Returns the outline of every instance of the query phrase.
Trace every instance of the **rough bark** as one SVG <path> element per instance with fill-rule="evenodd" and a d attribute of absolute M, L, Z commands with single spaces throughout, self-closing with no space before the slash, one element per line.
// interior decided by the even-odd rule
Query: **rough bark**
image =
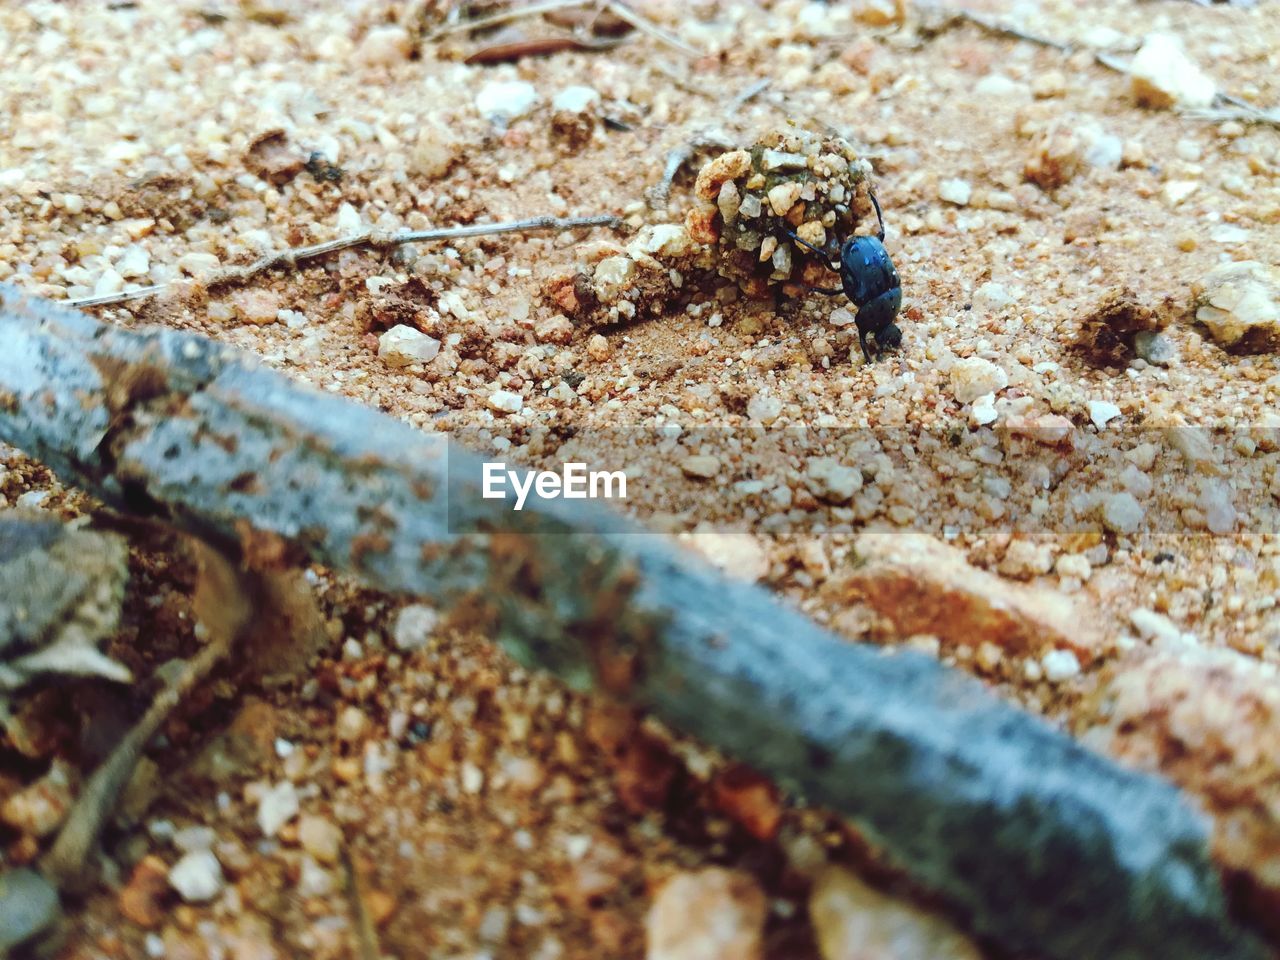
<path fill-rule="evenodd" d="M 1207 856 L 1208 824 L 1164 781 L 1120 768 L 988 693 L 979 683 L 909 651 L 889 656 L 831 635 L 755 586 L 733 580 L 586 502 L 536 500 L 517 513 L 509 500 L 482 499 L 479 460 L 448 442 L 343 399 L 306 390 L 213 342 L 171 330 L 125 331 L 0 288 L 0 437 L 111 504 L 155 516 L 256 558 L 319 562 L 385 590 L 468 604 L 490 620 L 501 643 L 523 662 L 553 670 L 573 685 L 627 698 L 674 726 L 774 776 L 809 799 L 846 815 L 906 871 L 969 917 L 974 928 L 1011 950 L 1055 958 L 1225 958 L 1262 956 L 1258 943 L 1230 921 L 1218 876 Z"/>

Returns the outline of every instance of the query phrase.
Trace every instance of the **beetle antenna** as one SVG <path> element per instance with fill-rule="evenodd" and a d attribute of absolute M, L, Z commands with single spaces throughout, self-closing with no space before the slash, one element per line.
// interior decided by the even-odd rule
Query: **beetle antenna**
<path fill-rule="evenodd" d="M 880 206 L 874 194 L 869 191 L 869 196 L 876 212 L 879 226 L 877 237 L 883 244 L 886 234 Z"/>
<path fill-rule="evenodd" d="M 787 234 L 791 239 L 816 253 L 824 259 L 829 269 L 838 273 L 840 269 L 839 263 L 833 265 L 826 252 L 801 238 L 793 231 L 787 227 L 783 227 L 783 232 Z"/>

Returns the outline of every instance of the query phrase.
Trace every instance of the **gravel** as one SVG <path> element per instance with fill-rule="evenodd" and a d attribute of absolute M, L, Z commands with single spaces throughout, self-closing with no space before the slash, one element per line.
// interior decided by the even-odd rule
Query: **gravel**
<path fill-rule="evenodd" d="M 1106 626 L 1077 682 L 1046 683 L 1044 645 L 1067 650 L 1075 618 L 1046 620 L 994 643 L 962 658 L 948 616 L 926 624 L 916 642 L 1065 729 L 1083 729 L 1082 693 L 1104 672 L 1124 698 L 1104 748 L 1173 777 L 1213 811 L 1232 876 L 1263 884 L 1277 839 L 1263 772 L 1276 715 L 1261 668 L 1274 658 L 1274 549 L 1258 506 L 1201 486 L 1212 469 L 1234 482 L 1260 464 L 1265 498 L 1274 447 L 1243 453 L 1231 437 L 1280 403 L 1268 324 L 1217 283 L 1227 261 L 1279 262 L 1275 136 L 1262 126 L 1184 118 L 1177 103 L 1208 88 L 1185 61 L 1262 106 L 1277 99 L 1262 65 L 1279 40 L 1274 19 L 1234 5 L 1150 4 L 1027 9 L 1018 25 L 1081 50 L 1135 50 L 1152 31 L 1180 36 L 1183 74 L 1132 81 L 965 27 L 904 44 L 861 28 L 828 59 L 808 38 L 885 4 L 645 10 L 708 56 L 677 81 L 657 40 L 636 34 L 610 53 L 575 51 L 481 68 L 461 62 L 467 51 L 418 41 L 433 28 L 386 11 L 317 4 L 278 26 L 270 2 L 206 20 L 172 4 L 70 11 L 57 4 L 0 11 L 0 47 L 23 81 L 22 104 L 0 140 L 0 277 L 54 297 L 149 284 L 152 270 L 196 278 L 289 242 L 316 242 L 370 227 L 427 227 L 548 213 L 623 212 L 637 230 L 419 245 L 410 261 L 351 251 L 308 269 L 264 275 L 250 286 L 271 296 L 241 313 L 228 293 L 157 299 L 102 313 L 115 323 L 188 326 L 250 350 L 299 377 L 427 428 L 505 444 L 510 461 L 554 469 L 566 442 L 594 463 L 627 463 L 653 424 L 732 426 L 780 403 L 793 447 L 776 460 L 750 445 L 691 449 L 720 463 L 712 481 L 680 472 L 681 452 L 661 451 L 661 484 L 636 484 L 627 508 L 680 531 L 699 521 L 738 529 L 820 525 L 829 579 L 786 538 L 761 537 L 740 562 L 817 617 L 896 650 L 917 632 L 904 618 L 878 627 L 844 590 L 856 573 L 900 609 L 966 585 L 990 612 L 1011 601 L 1024 617 L 1070 599 Z M 583 731 L 594 705 L 495 657 L 482 630 L 450 630 L 448 645 L 395 639 L 398 602 L 351 591 L 322 572 L 316 585 L 327 621 L 344 627 L 299 695 L 287 685 L 272 695 L 279 733 L 295 744 L 298 804 L 351 831 L 352 847 L 375 864 L 369 884 L 404 898 L 382 933 L 384 953 L 411 956 L 429 926 L 441 955 L 601 956 L 640 950 L 646 913 L 662 877 L 745 854 L 710 815 L 677 834 L 619 806 L 613 768 Z M 730 280 L 687 268 L 692 174 L 724 147 L 700 150 L 674 185 L 669 209 L 651 214 L 643 204 L 670 151 L 712 126 L 744 145 L 786 115 L 802 123 L 845 117 L 864 138 L 904 289 L 903 350 L 871 366 L 848 362 L 853 315 L 846 300 L 798 294 L 760 305 L 725 292 Z M 173 956 L 205 932 L 229 954 L 263 920 L 296 952 L 341 954 L 349 929 L 334 871 L 297 845 L 287 817 L 268 842 L 252 827 L 259 795 L 228 785 L 174 802 L 159 788 L 154 816 L 216 823 L 247 891 L 300 864 L 329 892 L 323 916 L 247 897 L 239 914 L 189 905 L 155 932 Z M 1037 529 L 1056 532 L 1055 580 L 1008 542 L 1009 523 L 991 510 L 1019 510 L 1022 470 L 1090 449 L 1090 442 L 1134 458 L 1120 466 L 1088 461 L 1052 484 L 1088 500 L 1067 521 L 1051 491 Z M 889 563 L 854 572 L 854 536 L 910 507 L 922 517 L 956 521 L 955 557 L 912 566 L 912 592 L 895 591 Z M 592 835 L 605 822 L 628 854 L 603 872 L 628 892 L 570 914 L 560 901 L 562 832 Z M 1126 285 L 1169 326 L 1127 333 L 1133 348 L 1093 366 L 1068 341 L 1097 295 Z M 1208 652 L 1238 648 L 1234 663 L 1134 663 L 1115 652 L 1136 607 L 1157 610 Z M 861 474 L 869 462 L 832 446 L 831 431 L 874 433 L 897 472 L 838 503 L 813 495 L 808 460 L 828 457 Z M 380 795 L 330 726 L 348 704 L 402 732 Z M 0 504 L 45 494 L 44 508 L 74 515 L 79 501 L 31 463 L 0 450 Z M 258 135 L 278 127 L 311 165 L 279 186 L 254 173 L 245 153 Z M 440 343 L 435 359 L 391 370 L 379 355 L 378 335 L 398 323 Z M 111 896 L 75 910 L 76 931 L 114 930 L 124 955 L 143 954 L 143 932 L 121 919 Z M 593 276 L 606 310 L 621 307 L 605 337 L 549 295 Z M 1179 483 L 1163 427 L 1212 423 L 1228 438 L 1187 456 L 1191 482 Z M 806 892 L 768 890 L 771 931 L 813 942 Z M 368 319 L 372 276 L 425 284 L 406 314 Z M 806 808 L 786 807 L 783 826 L 823 850 L 844 831 Z M 157 636 L 184 620 L 181 579 L 158 574 Z M 558 138 L 551 114 L 581 105 L 602 118 L 575 147 Z M 717 214 L 764 212 L 768 193 L 734 188 L 705 201 Z M 512 802 L 499 772 L 515 758 L 535 765 L 534 791 Z M 978 393 L 957 394 L 952 371 L 977 359 L 1000 369 Z M 511 911 L 508 944 L 480 945 L 476 928 L 494 905 Z M 1099 438 L 1087 427 L 1091 397 L 1125 411 Z M 1176 727 L 1186 713 L 1221 725 L 1210 742 Z M 729 114 L 730 99 L 765 75 L 775 87 Z M 1181 534 L 1165 542 L 1142 524 L 1171 517 Z M 949 180 L 971 185 L 965 207 L 941 198 Z M 1211 535 L 1229 505 L 1236 515 L 1229 543 Z M 455 911 L 440 890 L 463 891 L 476 910 Z M 463 791 L 462 760 L 484 781 L 478 794 Z M 91 933 L 73 932 L 79 952 L 103 952 Z M 482 706 L 459 721 L 449 710 L 471 699 Z M 1029 607 L 1022 591 L 1045 589 L 1046 604 Z M 163 788 L 175 760 L 157 749 Z M 295 330 L 281 311 L 303 311 L 308 326 Z M 683 740 L 690 764 L 716 764 Z M 518 415 L 489 407 L 499 390 Z M 982 490 L 962 513 L 951 498 Z"/>

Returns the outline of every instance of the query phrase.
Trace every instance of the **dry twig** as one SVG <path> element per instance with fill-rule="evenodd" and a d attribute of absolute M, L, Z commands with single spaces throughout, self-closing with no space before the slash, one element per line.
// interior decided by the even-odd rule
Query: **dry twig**
<path fill-rule="evenodd" d="M 486 64 L 516 61 L 528 56 L 545 56 L 566 50 L 601 51 L 613 49 L 623 41 L 619 39 L 588 40 L 574 35 L 561 35 L 515 40 L 486 46 L 467 55 L 462 61 L 467 64 Z"/>
<path fill-rule="evenodd" d="M 290 248 L 267 255 L 245 266 L 232 266 L 213 274 L 204 281 L 206 287 L 211 289 L 244 283 L 271 269 L 283 267 L 293 269 L 303 262 L 355 247 L 368 247 L 382 251 L 410 243 L 512 233 L 570 229 L 595 226 L 619 226 L 622 221 L 616 215 L 604 214 L 586 217 L 564 218 L 545 216 L 514 221 L 392 233 L 370 230 L 334 240 L 307 246 Z M 80 308 L 103 306 L 149 297 L 168 290 L 174 284 L 162 284 L 114 294 L 65 301 L 65 305 Z"/>
<path fill-rule="evenodd" d="M 606 0 L 602 3 L 598 0 L 548 0 L 544 2 L 512 8 L 477 19 L 452 23 L 438 29 L 426 38 L 429 43 L 451 34 L 478 30 L 500 25 L 524 18 L 538 16 L 565 9 L 595 5 L 612 14 L 632 27 L 691 57 L 699 57 L 703 53 L 634 11 L 620 0 Z"/>

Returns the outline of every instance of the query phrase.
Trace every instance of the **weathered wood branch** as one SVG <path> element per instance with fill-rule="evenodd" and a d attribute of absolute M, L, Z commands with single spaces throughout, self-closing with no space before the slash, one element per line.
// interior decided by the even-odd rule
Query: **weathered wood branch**
<path fill-rule="evenodd" d="M 553 670 L 572 684 L 625 698 L 848 817 L 905 870 L 970 918 L 974 928 L 1014 951 L 1055 958 L 1098 957 L 1229 958 L 1262 956 L 1256 940 L 1232 925 L 1207 848 L 1207 824 L 1173 787 L 1158 779 L 1122 769 L 990 694 L 977 682 L 910 651 L 889 655 L 831 635 L 754 585 L 730 580 L 693 557 L 583 501 L 530 501 L 517 513 L 509 500 L 481 499 L 479 460 L 448 442 L 343 399 L 304 389 L 212 341 L 171 330 L 125 331 L 0 286 L 0 436 L 112 505 L 153 516 L 251 555 L 287 553 L 343 571 L 376 588 L 467 604 L 490 618 L 497 639 L 523 662 Z"/>

